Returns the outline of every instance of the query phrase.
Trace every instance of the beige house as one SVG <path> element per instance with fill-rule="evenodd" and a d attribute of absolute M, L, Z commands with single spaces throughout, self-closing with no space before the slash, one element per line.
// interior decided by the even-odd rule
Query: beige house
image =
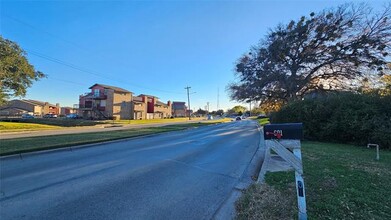
<path fill-rule="evenodd" d="M 21 100 L 16 99 L 10 101 L 4 106 L 0 106 L 0 115 L 3 116 L 20 116 L 23 114 L 29 114 L 37 116 L 42 116 L 46 114 L 57 114 L 57 116 L 60 112 L 60 106 L 58 103 L 55 105 L 45 102 L 34 100 L 23 99 Z"/>

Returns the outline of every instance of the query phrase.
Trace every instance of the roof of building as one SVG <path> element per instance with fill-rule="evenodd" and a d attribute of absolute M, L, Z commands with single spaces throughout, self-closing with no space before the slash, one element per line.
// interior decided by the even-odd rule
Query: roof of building
<path fill-rule="evenodd" d="M 125 89 L 113 86 L 101 84 L 95 84 L 90 87 L 88 88 L 91 89 L 95 86 L 97 86 L 97 85 L 102 87 L 106 89 L 111 89 L 118 92 L 131 93 L 133 93 Z"/>
<path fill-rule="evenodd" d="M 176 110 L 184 110 L 188 107 L 184 104 L 187 104 L 184 102 L 173 102 L 172 105 L 173 109 Z"/>
<path fill-rule="evenodd" d="M 133 101 L 137 101 L 142 102 L 143 101 L 142 98 L 143 97 L 135 96 L 133 97 Z"/>
<path fill-rule="evenodd" d="M 26 99 L 22 99 L 24 100 L 18 100 L 21 101 L 25 102 L 35 105 L 45 106 L 45 104 L 49 104 L 47 105 L 55 107 L 57 106 L 54 104 L 49 103 L 36 100 Z"/>
<path fill-rule="evenodd" d="M 28 111 L 28 110 L 21 108 L 9 106 L 2 106 L 1 108 L 0 106 L 0 110 L 11 109 L 19 110 L 24 111 Z"/>
<path fill-rule="evenodd" d="M 169 106 L 167 104 L 160 101 L 156 101 L 156 105 Z"/>
<path fill-rule="evenodd" d="M 150 97 L 153 98 L 158 98 L 158 97 L 151 95 L 143 94 L 138 95 L 139 97 L 144 96 Z"/>

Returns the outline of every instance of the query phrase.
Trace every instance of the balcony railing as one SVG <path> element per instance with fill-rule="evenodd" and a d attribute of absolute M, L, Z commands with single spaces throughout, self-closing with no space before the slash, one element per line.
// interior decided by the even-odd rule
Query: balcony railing
<path fill-rule="evenodd" d="M 81 96 L 81 97 L 93 99 L 107 99 L 107 94 L 103 93 L 93 93 L 89 92 L 91 93 L 86 93 L 82 95 Z"/>
<path fill-rule="evenodd" d="M 83 104 L 76 104 L 75 103 L 74 108 L 82 110 L 95 110 L 93 109 L 100 111 L 105 111 L 105 106 L 95 106 L 88 104 L 87 105 Z"/>
<path fill-rule="evenodd" d="M 92 94 L 93 99 L 107 99 L 107 95 L 100 93 L 98 94 Z"/>
<path fill-rule="evenodd" d="M 81 104 L 77 105 L 79 109 L 91 109 L 92 111 L 93 105 L 91 104 L 86 104 L 88 105 L 84 104 Z"/>

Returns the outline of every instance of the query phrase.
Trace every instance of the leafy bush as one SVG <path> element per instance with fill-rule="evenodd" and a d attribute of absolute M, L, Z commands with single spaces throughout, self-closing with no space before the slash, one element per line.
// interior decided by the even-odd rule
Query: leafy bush
<path fill-rule="evenodd" d="M 363 145 L 370 143 L 377 143 L 383 148 L 391 149 L 391 96 L 382 96 L 375 94 L 334 93 L 294 102 L 283 107 L 280 111 L 272 113 L 270 119 L 272 123 L 303 122 L 304 126 L 304 138 L 311 140 L 329 141 L 336 142 L 353 143 Z"/>

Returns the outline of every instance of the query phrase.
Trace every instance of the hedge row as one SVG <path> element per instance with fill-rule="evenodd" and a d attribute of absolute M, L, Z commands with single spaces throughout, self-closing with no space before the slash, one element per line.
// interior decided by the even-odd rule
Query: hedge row
<path fill-rule="evenodd" d="M 304 137 L 309 140 L 329 141 L 334 142 L 353 143 L 361 145 L 365 145 L 368 143 L 375 143 L 386 149 L 391 149 L 391 96 L 382 96 L 375 94 L 334 93 L 319 97 L 306 99 L 301 101 L 297 101 L 284 106 L 280 111 L 272 113 L 270 118 L 272 123 L 303 122 L 304 126 Z"/>

